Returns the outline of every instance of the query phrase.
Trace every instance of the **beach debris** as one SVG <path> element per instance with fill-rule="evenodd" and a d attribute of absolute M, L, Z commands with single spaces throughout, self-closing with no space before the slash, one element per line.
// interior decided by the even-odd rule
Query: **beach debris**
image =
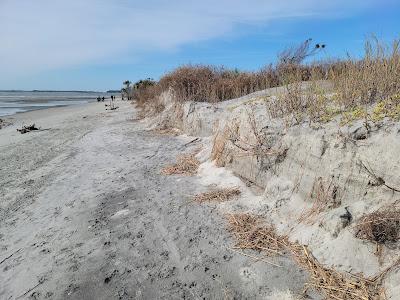
<path fill-rule="evenodd" d="M 296 243 L 292 243 L 288 246 L 296 263 L 310 274 L 310 280 L 305 286 L 304 294 L 306 294 L 309 289 L 315 290 L 323 294 L 326 299 L 357 300 L 361 299 L 368 300 L 372 299 L 381 300 L 385 299 L 385 292 L 383 284 L 383 280 L 385 276 L 392 268 L 396 267 L 396 263 L 373 278 L 367 278 L 362 274 L 354 274 L 341 272 L 323 265 L 315 258 L 306 246 Z"/>
<path fill-rule="evenodd" d="M 113 106 L 105 104 L 106 107 L 109 107 L 105 109 L 107 110 L 116 110 L 120 107 L 116 106 Z"/>
<path fill-rule="evenodd" d="M 0 118 L 0 129 L 1 129 L 12 124 L 11 122 L 5 120 Z"/>
<path fill-rule="evenodd" d="M 227 201 L 233 197 L 240 195 L 241 193 L 240 189 L 236 187 L 233 187 L 229 188 L 220 188 L 210 191 L 205 192 L 197 195 L 193 197 L 193 201 L 201 203 L 206 202 L 222 202 Z"/>
<path fill-rule="evenodd" d="M 248 249 L 262 251 L 272 255 L 278 254 L 283 255 L 283 252 L 288 244 L 287 237 L 279 236 L 272 225 L 265 224 L 260 217 L 247 213 L 237 213 L 227 215 L 229 226 L 228 224 L 228 229 L 235 237 L 237 241 L 234 247 L 236 249 Z"/>
<path fill-rule="evenodd" d="M 304 294 L 305 296 L 310 289 L 320 292 L 327 299 L 354 300 L 358 299 L 370 300 L 374 299 L 379 300 L 385 299 L 385 293 L 383 282 L 387 274 L 398 267 L 400 263 L 400 259 L 397 259 L 387 268 L 374 277 L 368 278 L 361 274 L 354 274 L 341 272 L 323 265 L 313 256 L 308 247 L 297 242 L 291 242 L 287 236 L 278 234 L 273 225 L 266 224 L 260 217 L 245 213 L 236 213 L 227 216 L 229 224 L 228 229 L 235 237 L 237 241 L 234 249 L 251 249 L 270 256 L 278 254 L 282 255 L 290 253 L 294 260 L 299 266 L 310 274 L 310 281 L 305 285 Z"/>
<path fill-rule="evenodd" d="M 382 245 L 391 242 L 397 242 L 400 238 L 400 210 L 392 207 L 392 206 L 384 207 L 376 211 L 369 214 L 365 215 L 359 219 L 355 227 L 355 235 L 357 238 L 365 240 Z"/>
<path fill-rule="evenodd" d="M 162 169 L 161 174 L 166 175 L 193 175 L 196 173 L 200 163 L 196 157 L 195 156 L 196 153 L 191 153 L 193 154 L 188 154 L 182 155 L 177 158 L 177 163 L 166 167 Z"/>
<path fill-rule="evenodd" d="M 346 213 L 342 215 L 339 216 L 342 222 L 342 224 L 343 228 L 347 227 L 351 222 L 353 218 L 352 215 L 348 209 L 348 207 L 345 207 Z"/>
<path fill-rule="evenodd" d="M 24 126 L 20 129 L 17 129 L 17 131 L 21 133 L 22 134 L 23 134 L 33 131 L 39 130 L 41 128 L 38 128 L 34 125 L 36 124 L 33 124 L 28 126 Z"/>

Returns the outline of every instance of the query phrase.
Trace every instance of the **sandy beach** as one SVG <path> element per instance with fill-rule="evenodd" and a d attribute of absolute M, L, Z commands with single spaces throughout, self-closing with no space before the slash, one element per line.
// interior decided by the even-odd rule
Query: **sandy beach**
<path fill-rule="evenodd" d="M 177 155 L 190 151 L 202 143 L 201 138 L 195 141 L 189 136 L 175 137 L 155 134 L 145 128 L 144 123 L 135 120 L 135 107 L 130 103 L 118 101 L 118 111 L 106 111 L 103 103 L 94 103 L 78 106 L 49 109 L 14 115 L 11 120 L 14 124 L 0 130 L 0 195 L 0 299 L 7 299 L 266 299 L 285 299 L 287 289 L 300 293 L 307 277 L 289 258 L 269 258 L 280 268 L 230 250 L 234 242 L 226 230 L 226 223 L 215 204 L 200 205 L 190 202 L 190 196 L 206 189 L 198 176 L 166 176 L 159 174 L 162 168 L 176 159 Z M 16 128 L 33 122 L 43 130 L 23 134 L 17 133 Z"/>

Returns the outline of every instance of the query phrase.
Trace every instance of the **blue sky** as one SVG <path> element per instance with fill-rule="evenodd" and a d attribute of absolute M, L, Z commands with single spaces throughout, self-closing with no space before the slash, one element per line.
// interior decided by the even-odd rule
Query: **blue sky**
<path fill-rule="evenodd" d="M 373 34 L 387 42 L 400 37 L 400 1 L 348 0 L 325 1 L 307 0 L 290 1 L 250 0 L 205 0 L 201 1 L 161 0 L 140 1 L 130 0 L 0 0 L 0 34 L 2 42 L 0 49 L 0 89 L 56 89 L 104 90 L 118 88 L 125 79 L 136 80 L 149 77 L 156 79 L 164 73 L 182 64 L 191 63 L 212 64 L 247 70 L 253 70 L 275 61 L 276 53 L 284 48 L 309 38 L 327 45 L 326 51 L 320 53 L 317 58 L 343 57 L 348 53 L 354 56 L 362 55 L 364 39 Z"/>

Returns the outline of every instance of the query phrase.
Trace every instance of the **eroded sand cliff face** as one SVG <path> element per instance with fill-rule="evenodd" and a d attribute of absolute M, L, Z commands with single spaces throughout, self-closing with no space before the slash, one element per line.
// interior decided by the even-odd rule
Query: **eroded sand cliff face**
<path fill-rule="evenodd" d="M 398 259 L 398 245 L 389 248 L 384 245 L 382 254 L 376 255 L 376 245 L 356 238 L 355 223 L 364 215 L 386 206 L 395 207 L 396 200 L 400 199 L 400 193 L 395 190 L 400 188 L 400 123 L 387 120 L 369 124 L 370 128 L 366 128 L 363 121 L 354 121 L 342 127 L 339 115 L 326 124 L 312 124 L 305 122 L 299 125 L 287 126 L 283 119 L 271 118 L 265 103 L 281 91 L 278 88 L 259 92 L 237 99 L 214 104 L 190 102 L 178 105 L 172 101 L 171 93 L 164 94 L 162 100 L 166 108 L 161 114 L 149 121 L 153 127 L 175 127 L 180 129 L 184 134 L 205 137 L 208 142 L 207 161 L 203 162 L 203 166 L 212 164 L 216 167 L 224 167 L 240 178 L 263 190 L 262 196 L 247 197 L 222 205 L 221 209 L 231 211 L 248 211 L 263 217 L 274 224 L 280 233 L 289 235 L 290 240 L 309 246 L 315 257 L 323 264 L 341 271 L 364 274 L 369 277 L 376 275 Z M 386 278 L 387 295 L 395 300 L 400 294 L 400 275 L 393 271 Z"/>

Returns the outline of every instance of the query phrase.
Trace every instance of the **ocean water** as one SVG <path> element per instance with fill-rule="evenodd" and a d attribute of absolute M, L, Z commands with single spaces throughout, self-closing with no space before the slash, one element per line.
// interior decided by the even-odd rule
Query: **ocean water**
<path fill-rule="evenodd" d="M 24 91 L 0 91 L 0 116 L 6 116 L 29 111 L 61 106 L 77 105 L 95 101 L 98 96 L 108 98 L 112 95 L 111 94 L 90 92 L 44 92 L 36 91 L 32 92 Z"/>

